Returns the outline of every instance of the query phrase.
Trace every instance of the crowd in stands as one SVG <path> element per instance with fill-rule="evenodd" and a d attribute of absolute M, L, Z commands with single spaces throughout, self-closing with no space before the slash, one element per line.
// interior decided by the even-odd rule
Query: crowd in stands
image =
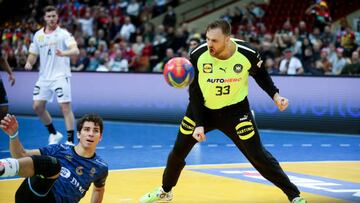
<path fill-rule="evenodd" d="M 205 40 L 203 30 L 190 30 L 186 23 L 179 23 L 173 7 L 178 5 L 182 1 L 160 0 L 106 0 L 102 1 L 82 0 L 35 0 L 29 7 L 31 11 L 28 16 L 24 16 L 21 22 L 4 25 L 5 29 L 1 30 L 1 44 L 3 53 L 7 58 L 10 65 L 16 70 L 23 70 L 33 34 L 42 26 L 41 8 L 45 6 L 43 2 L 56 5 L 59 13 L 60 25 L 72 33 L 78 44 L 80 51 L 79 55 L 71 58 L 72 71 L 106 71 L 129 72 L 161 72 L 164 63 L 172 57 L 177 56 L 188 57 L 190 50 L 199 43 Z M 261 52 L 267 70 L 272 74 L 284 74 L 295 75 L 299 74 L 318 75 L 360 75 L 360 18 L 356 19 L 353 25 L 349 25 L 345 18 L 341 22 L 341 27 L 337 31 L 332 29 L 330 13 L 326 3 L 322 0 L 310 6 L 306 13 L 314 16 L 314 23 L 308 25 L 304 20 L 294 25 L 291 19 L 286 20 L 281 29 L 273 33 L 268 32 L 266 26 L 262 20 L 265 11 L 261 6 L 251 3 L 244 7 L 237 7 L 229 9 L 220 17 L 228 20 L 231 24 L 234 37 L 250 42 L 253 46 Z M 156 26 L 148 20 L 161 14 L 165 14 L 162 23 Z"/>

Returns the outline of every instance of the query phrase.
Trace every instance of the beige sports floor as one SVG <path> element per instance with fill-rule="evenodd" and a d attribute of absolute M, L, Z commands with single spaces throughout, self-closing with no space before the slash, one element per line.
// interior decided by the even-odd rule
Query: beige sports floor
<path fill-rule="evenodd" d="M 178 184 L 174 189 L 174 203 L 217 203 L 221 202 L 232 203 L 284 203 L 288 202 L 285 195 L 276 187 L 242 180 L 210 175 L 203 173 L 187 170 L 193 168 L 235 168 L 248 167 L 251 165 L 245 164 L 238 164 L 236 165 L 190 166 L 185 168 L 182 174 Z M 138 202 L 139 197 L 160 185 L 163 168 L 150 168 L 148 169 L 139 169 L 111 171 L 107 180 L 106 186 L 106 190 L 103 202 L 108 203 L 125 203 Z M 360 162 L 325 162 L 323 163 L 281 163 L 282 167 L 286 171 L 299 173 L 360 183 Z M 22 179 L 12 180 L 0 181 L 0 203 L 14 202 L 14 194 Z M 348 201 L 321 196 L 309 193 L 302 193 L 302 196 L 306 198 L 310 203 L 343 203 Z M 80 202 L 82 203 L 90 202 L 91 188 Z"/>

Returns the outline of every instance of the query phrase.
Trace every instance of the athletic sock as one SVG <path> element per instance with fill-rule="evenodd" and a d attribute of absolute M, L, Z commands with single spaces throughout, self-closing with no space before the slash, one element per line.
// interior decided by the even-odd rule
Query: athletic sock
<path fill-rule="evenodd" d="M 48 124 L 50 125 L 46 125 L 47 128 L 49 133 L 52 134 L 56 134 L 57 133 L 55 128 L 53 124 L 53 123 Z"/>
<path fill-rule="evenodd" d="M 167 193 L 171 191 L 172 187 L 168 187 L 162 186 L 162 187 L 165 193 L 166 192 Z"/>
<path fill-rule="evenodd" d="M 67 140 L 70 142 L 74 143 L 74 130 L 68 130 L 67 133 L 67 138 L 68 136 Z"/>

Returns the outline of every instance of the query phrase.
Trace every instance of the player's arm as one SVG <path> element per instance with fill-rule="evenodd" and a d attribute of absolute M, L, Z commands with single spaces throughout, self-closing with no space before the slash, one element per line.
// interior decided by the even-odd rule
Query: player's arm
<path fill-rule="evenodd" d="M 102 202 L 105 191 L 105 186 L 101 187 L 97 187 L 94 185 L 92 194 L 91 199 L 91 203 L 100 203 Z"/>
<path fill-rule="evenodd" d="M 288 99 L 287 99 L 279 94 L 279 90 L 275 85 L 273 81 L 267 71 L 261 58 L 257 52 L 254 54 L 249 55 L 249 61 L 250 59 L 252 65 L 249 71 L 252 76 L 260 87 L 271 97 L 280 111 L 284 111 L 287 108 L 288 104 Z"/>
<path fill-rule="evenodd" d="M 4 68 L 3 69 L 7 72 L 9 76 L 9 80 L 12 87 L 15 83 L 15 77 L 11 69 L 11 68 L 8 63 L 6 59 L 2 56 L 1 58 L 0 56 L 0 66 Z"/>
<path fill-rule="evenodd" d="M 192 110 L 196 126 L 192 135 L 198 142 L 201 142 L 206 140 L 206 138 L 204 130 L 204 115 L 203 117 L 204 111 L 204 98 L 201 91 L 200 87 L 198 83 L 198 75 L 199 75 L 197 66 L 197 60 L 196 53 L 190 55 L 190 60 L 194 67 L 195 74 L 194 79 L 189 88 L 189 93 L 190 107 Z"/>
<path fill-rule="evenodd" d="M 58 56 L 69 57 L 74 55 L 78 55 L 80 52 L 78 47 L 76 43 L 74 43 L 70 45 L 69 48 L 70 49 L 65 50 L 61 50 L 57 49 L 56 51 L 56 55 Z"/>
<path fill-rule="evenodd" d="M 28 70 L 32 70 L 33 66 L 36 62 L 37 58 L 37 54 L 33 53 L 30 52 L 29 54 L 25 65 L 25 69 Z"/>
<path fill-rule="evenodd" d="M 204 98 L 201 91 L 198 81 L 198 76 L 199 74 L 197 66 L 197 61 L 198 57 L 196 51 L 195 52 L 195 53 L 192 52 L 190 56 L 190 60 L 193 65 L 194 69 L 194 79 L 189 88 L 189 95 L 190 105 L 193 113 L 196 126 L 203 126 L 204 124 L 204 120 L 203 116 L 204 112 Z"/>
<path fill-rule="evenodd" d="M 105 190 L 105 185 L 106 179 L 108 175 L 108 168 L 105 172 L 98 180 L 94 181 L 94 185 L 92 194 L 91 199 L 91 203 L 100 203 L 102 202 Z"/>
<path fill-rule="evenodd" d="M 20 158 L 29 156 L 34 155 L 40 155 L 40 150 L 25 150 L 21 143 L 19 139 L 18 132 L 18 123 L 15 116 L 13 115 L 8 114 L 1 120 L 0 124 L 0 128 L 9 136 L 10 140 L 9 148 L 10 150 L 11 156 L 14 158 Z"/>

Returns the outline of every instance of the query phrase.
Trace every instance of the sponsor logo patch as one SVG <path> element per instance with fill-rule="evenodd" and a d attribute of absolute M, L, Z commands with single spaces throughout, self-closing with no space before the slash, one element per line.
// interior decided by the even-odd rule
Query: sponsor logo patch
<path fill-rule="evenodd" d="M 203 72 L 206 73 L 212 73 L 213 71 L 213 67 L 211 63 L 204 63 L 203 66 Z"/>

